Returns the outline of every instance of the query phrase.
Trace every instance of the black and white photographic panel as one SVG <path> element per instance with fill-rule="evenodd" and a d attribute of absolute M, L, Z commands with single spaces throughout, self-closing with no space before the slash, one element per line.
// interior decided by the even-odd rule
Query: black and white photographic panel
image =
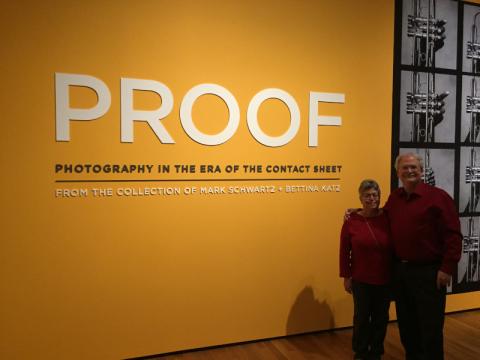
<path fill-rule="evenodd" d="M 430 67 L 452 69 L 456 69 L 458 6 L 458 2 L 450 0 L 404 0 L 402 8 L 402 41 L 401 64 L 422 67 Z"/>
<path fill-rule="evenodd" d="M 464 214 L 471 214 L 479 212 L 480 186 L 480 147 L 462 147 L 460 153 L 459 195 L 459 213 Z"/>
<path fill-rule="evenodd" d="M 455 139 L 456 88 L 456 75 L 451 75 L 412 71 L 401 71 L 400 106 L 400 123 L 399 142 L 424 143 L 453 143 Z"/>
<path fill-rule="evenodd" d="M 462 90 L 461 113 L 462 114 L 461 121 L 461 142 L 465 144 L 472 144 L 480 143 L 480 135 L 479 137 L 480 129 L 480 77 L 467 76 L 465 75 L 462 80 Z"/>
<path fill-rule="evenodd" d="M 443 189 L 452 197 L 458 209 L 463 237 L 461 258 L 452 282 L 447 291 L 452 294 L 480 290 L 480 254 L 479 250 L 480 228 L 480 4 L 457 0 L 396 0 L 394 80 L 392 163 L 398 154 L 409 152 L 418 153 L 424 160 L 424 182 Z M 392 171 L 391 185 L 392 190 L 402 185 Z"/>
<path fill-rule="evenodd" d="M 480 278 L 479 274 L 480 268 L 480 246 L 479 242 L 480 234 L 480 217 L 468 216 L 468 217 L 460 217 L 461 229 L 463 235 L 461 259 L 458 264 L 457 272 L 452 285 L 452 292 L 462 292 L 480 290 Z"/>
<path fill-rule="evenodd" d="M 479 39 L 480 29 L 480 7 L 472 5 L 464 5 L 463 26 L 463 47 L 462 66 L 463 72 L 480 73 L 480 43 Z"/>
<path fill-rule="evenodd" d="M 415 153 L 419 155 L 423 158 L 424 166 L 424 182 L 440 188 L 444 190 L 453 198 L 454 196 L 454 175 L 455 153 L 455 149 L 443 149 L 421 148 L 399 148 L 399 154 L 410 153 Z M 401 185 L 399 181 L 399 186 Z"/>

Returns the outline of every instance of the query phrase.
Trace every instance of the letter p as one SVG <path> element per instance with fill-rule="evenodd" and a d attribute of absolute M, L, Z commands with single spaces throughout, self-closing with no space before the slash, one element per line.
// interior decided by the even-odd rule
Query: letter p
<path fill-rule="evenodd" d="M 107 112 L 111 104 L 111 95 L 108 88 L 105 83 L 97 78 L 87 75 L 55 73 L 55 90 L 56 112 L 56 141 L 70 141 L 70 120 L 93 120 L 99 118 Z M 94 107 L 86 109 L 78 109 L 70 107 L 69 86 L 78 86 L 90 88 L 96 92 L 98 98 L 98 102 Z"/>

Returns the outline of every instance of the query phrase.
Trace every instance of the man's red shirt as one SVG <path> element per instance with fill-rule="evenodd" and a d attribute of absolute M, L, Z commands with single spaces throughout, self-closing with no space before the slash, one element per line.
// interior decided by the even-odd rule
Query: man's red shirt
<path fill-rule="evenodd" d="M 396 257 L 400 259 L 418 263 L 437 263 L 441 264 L 440 270 L 448 274 L 452 274 L 461 255 L 462 243 L 462 235 L 460 229 L 459 217 L 452 198 L 443 190 L 420 182 L 411 194 L 407 194 L 404 188 L 400 188 L 391 193 L 385 207 L 389 218 L 392 238 Z"/>

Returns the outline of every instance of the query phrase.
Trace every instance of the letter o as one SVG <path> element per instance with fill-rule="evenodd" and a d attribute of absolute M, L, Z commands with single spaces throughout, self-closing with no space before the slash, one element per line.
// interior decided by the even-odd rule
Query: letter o
<path fill-rule="evenodd" d="M 300 124 L 300 111 L 298 105 L 293 97 L 285 91 L 280 89 L 271 88 L 265 89 L 257 93 L 250 102 L 247 112 L 247 121 L 248 127 L 251 133 L 257 141 L 266 146 L 277 147 L 285 145 L 293 139 L 299 130 Z M 260 106 L 265 100 L 274 98 L 279 100 L 286 104 L 290 112 L 290 127 L 283 135 L 276 137 L 268 136 L 259 128 L 257 114 Z"/>
<path fill-rule="evenodd" d="M 213 84 L 201 84 L 190 89 L 184 97 L 181 104 L 180 111 L 180 118 L 182 126 L 189 137 L 193 140 L 204 145 L 218 145 L 223 143 L 230 139 L 235 133 L 239 125 L 240 119 L 240 111 L 239 106 L 234 96 L 225 88 L 219 85 Z M 201 96 L 206 94 L 212 94 L 221 98 L 225 103 L 229 111 L 229 119 L 226 128 L 221 132 L 215 135 L 210 135 L 202 133 L 194 124 L 192 118 L 192 108 L 195 101 Z"/>

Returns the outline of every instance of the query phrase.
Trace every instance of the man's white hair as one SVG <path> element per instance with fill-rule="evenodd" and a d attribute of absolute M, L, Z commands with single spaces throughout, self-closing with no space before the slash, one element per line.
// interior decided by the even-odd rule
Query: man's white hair
<path fill-rule="evenodd" d="M 424 167 L 423 158 L 419 155 L 417 153 L 409 152 L 407 153 L 400 154 L 396 157 L 395 164 L 395 168 L 398 172 L 398 166 L 401 159 L 405 157 L 412 157 L 416 159 L 419 163 L 422 170 L 423 172 Z"/>

